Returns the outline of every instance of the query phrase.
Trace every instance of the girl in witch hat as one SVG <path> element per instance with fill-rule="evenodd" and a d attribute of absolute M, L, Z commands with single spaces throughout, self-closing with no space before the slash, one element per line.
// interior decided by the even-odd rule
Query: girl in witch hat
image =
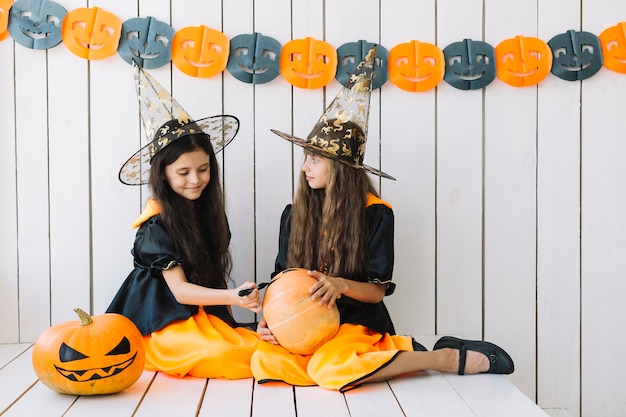
<path fill-rule="evenodd" d="M 148 184 L 152 193 L 143 212 L 131 227 L 138 228 L 132 252 L 135 266 L 106 311 L 125 315 L 135 323 L 144 336 L 146 351 L 146 369 L 180 376 L 189 375 L 207 378 L 223 378 L 234 379 L 251 377 L 249 362 L 259 338 L 254 331 L 238 325 L 231 315 L 229 306 L 236 305 L 258 313 L 260 307 L 258 290 L 251 281 L 233 289 L 226 288 L 232 261 L 229 254 L 230 232 L 225 212 L 218 164 L 215 153 L 221 151 L 236 135 L 239 125 L 235 116 L 220 115 L 193 121 L 176 101 L 144 70 L 135 65 L 135 78 L 142 119 L 149 143 L 133 155 L 121 168 L 119 178 L 124 184 L 133 185 Z M 240 297 L 238 291 L 245 288 L 252 291 Z"/>
<path fill-rule="evenodd" d="M 394 257 L 393 244 L 394 218 L 391 206 L 379 197 L 366 173 L 370 173 L 393 180 L 392 176 L 362 163 L 365 149 L 373 64 L 376 49 L 372 49 L 315 125 L 306 140 L 278 131 L 273 132 L 303 148 L 305 157 L 294 202 L 285 208 L 280 221 L 279 250 L 275 264 L 275 275 L 287 268 L 307 268 L 309 275 L 318 280 L 309 290 L 313 300 L 330 307 L 336 304 L 339 310 L 341 324 L 336 335 L 310 355 L 297 355 L 280 346 L 264 320 L 260 320 L 257 332 L 261 338 L 251 362 L 253 374 L 259 383 L 270 381 L 283 381 L 293 385 L 314 385 L 345 391 L 365 383 L 381 381 L 403 374 L 423 370 L 435 370 L 443 372 L 474 373 L 484 372 L 506 374 L 514 371 L 513 361 L 503 349 L 489 342 L 443 337 L 435 344 L 433 351 L 428 351 L 410 337 L 396 335 L 392 321 L 383 301 L 384 296 L 394 293 L 395 284 L 391 281 Z"/>

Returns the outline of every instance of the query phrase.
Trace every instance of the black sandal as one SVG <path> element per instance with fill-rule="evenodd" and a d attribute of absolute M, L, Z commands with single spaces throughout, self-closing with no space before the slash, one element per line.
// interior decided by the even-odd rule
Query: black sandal
<path fill-rule="evenodd" d="M 500 374 L 510 374 L 514 372 L 514 364 L 512 359 L 507 352 L 498 346 L 492 343 L 484 341 L 471 341 L 449 336 L 444 336 L 438 340 L 432 350 L 447 348 L 459 350 L 459 364 L 458 375 L 464 375 L 464 371 L 466 359 L 466 350 L 478 352 L 483 354 L 490 360 L 490 366 L 489 370 L 483 373 Z"/>

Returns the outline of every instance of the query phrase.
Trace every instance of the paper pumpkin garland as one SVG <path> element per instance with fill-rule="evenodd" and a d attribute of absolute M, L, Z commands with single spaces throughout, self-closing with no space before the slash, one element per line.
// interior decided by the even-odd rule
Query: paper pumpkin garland
<path fill-rule="evenodd" d="M 23 46 L 32 49 L 42 50 L 51 48 L 59 44 L 62 40 L 61 33 L 61 23 L 68 12 L 59 4 L 52 1 L 44 0 L 17 0 L 11 7 L 9 15 L 8 30 L 14 40 Z"/>
<path fill-rule="evenodd" d="M 260 84 L 269 82 L 276 78 L 280 73 L 280 69 L 279 60 L 282 46 L 276 39 L 254 32 L 255 33 L 237 35 L 230 40 L 230 54 L 228 58 L 227 67 L 228 71 L 237 79 L 245 83 Z"/>
<path fill-rule="evenodd" d="M 161 67 L 171 61 L 171 44 L 175 31 L 171 26 L 152 17 L 142 18 L 138 17 L 127 20 L 122 25 L 120 42 L 119 43 L 118 52 L 124 61 L 130 64 L 134 61 L 139 66 L 146 69 L 153 69 Z"/>
<path fill-rule="evenodd" d="M 111 56 L 117 51 L 121 34 L 122 22 L 113 14 L 97 7 L 90 8 L 78 8 L 69 12 L 63 20 L 62 27 L 62 36 L 63 42 L 70 51 L 79 57 L 91 60 L 103 59 Z"/>
<path fill-rule="evenodd" d="M 8 26 L 9 14 L 10 10 L 13 0 L 0 0 L 0 41 L 7 37 L 9 33 L 8 30 Z"/>
<path fill-rule="evenodd" d="M 310 37 L 291 40 L 282 46 L 276 39 L 257 33 L 238 35 L 229 40 L 224 33 L 203 25 L 175 30 L 169 25 L 153 17 L 136 17 L 123 22 L 113 14 L 97 7 L 75 9 L 69 12 L 53 0 L 0 0 L 0 41 L 11 35 L 15 42 L 30 49 L 50 49 L 62 43 L 74 54 L 84 59 L 95 60 L 111 57 L 116 51 L 124 61 L 151 70 L 171 62 L 186 75 L 202 78 L 212 77 L 228 69 L 232 76 L 245 83 L 262 84 L 271 81 L 280 74 L 290 84 L 299 88 L 314 89 L 324 87 L 334 78 L 343 83 L 352 66 L 373 43 L 363 40 L 345 43 L 336 49 L 328 42 Z M 550 73 L 566 81 L 580 81 L 595 75 L 603 66 L 612 71 L 626 74 L 626 22 L 620 22 L 597 35 L 588 32 L 572 30 L 556 35 L 547 43 L 537 38 L 519 35 L 501 42 L 494 48 L 486 42 L 468 39 L 450 44 L 441 50 L 438 46 L 417 40 L 395 45 L 389 52 L 379 43 L 373 89 L 380 88 L 388 79 L 399 88 L 411 92 L 429 91 L 443 80 L 457 89 L 470 90 L 484 88 L 497 77 L 509 85 L 520 87 L 536 85 Z"/>

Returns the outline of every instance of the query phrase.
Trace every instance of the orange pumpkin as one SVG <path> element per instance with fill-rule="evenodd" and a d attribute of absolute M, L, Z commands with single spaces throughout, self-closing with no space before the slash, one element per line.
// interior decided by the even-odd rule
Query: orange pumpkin
<path fill-rule="evenodd" d="M 320 346 L 332 338 L 337 333 L 340 321 L 339 312 L 335 304 L 330 310 L 327 305 L 321 306 L 316 302 L 311 300 L 309 289 L 317 280 L 308 275 L 306 269 L 298 268 L 291 268 L 283 271 L 274 277 L 271 284 L 266 290 L 263 302 L 263 314 L 268 326 L 280 344 L 292 353 L 306 355 L 314 353 Z"/>
<path fill-rule="evenodd" d="M 60 393 L 79 395 L 109 394 L 124 390 L 136 382 L 144 371 L 145 353 L 142 335 L 132 321 L 122 315 L 110 313 L 92 317 L 81 309 L 74 309 L 81 320 L 57 324 L 47 329 L 37 338 L 32 350 L 32 363 L 35 372 L 43 384 Z"/>

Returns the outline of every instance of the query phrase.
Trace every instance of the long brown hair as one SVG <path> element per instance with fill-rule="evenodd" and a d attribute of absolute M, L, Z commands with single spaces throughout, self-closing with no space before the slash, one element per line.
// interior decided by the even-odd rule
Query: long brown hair
<path fill-rule="evenodd" d="M 333 276 L 356 277 L 363 275 L 366 261 L 368 234 L 366 212 L 366 200 L 368 192 L 378 196 L 373 184 L 365 171 L 347 165 L 329 158 L 328 181 L 326 189 L 312 189 L 307 183 L 305 173 L 301 171 L 298 187 L 291 212 L 291 227 L 288 250 L 288 266 L 315 269 Z M 305 150 L 305 156 L 311 151 Z"/>
<path fill-rule="evenodd" d="M 162 210 L 160 216 L 162 222 L 172 238 L 177 249 L 185 259 L 183 265 L 188 281 L 212 288 L 226 288 L 232 265 L 232 261 L 228 248 L 230 240 L 230 233 L 225 212 L 224 197 L 220 179 L 219 166 L 211 142 L 206 134 L 193 134 L 179 139 L 164 148 L 152 158 L 149 185 L 153 196 L 159 203 Z M 209 156 L 210 166 L 210 182 L 197 200 L 191 202 L 177 194 L 169 185 L 165 173 L 165 168 L 177 160 L 181 155 L 198 149 L 203 150 Z"/>

